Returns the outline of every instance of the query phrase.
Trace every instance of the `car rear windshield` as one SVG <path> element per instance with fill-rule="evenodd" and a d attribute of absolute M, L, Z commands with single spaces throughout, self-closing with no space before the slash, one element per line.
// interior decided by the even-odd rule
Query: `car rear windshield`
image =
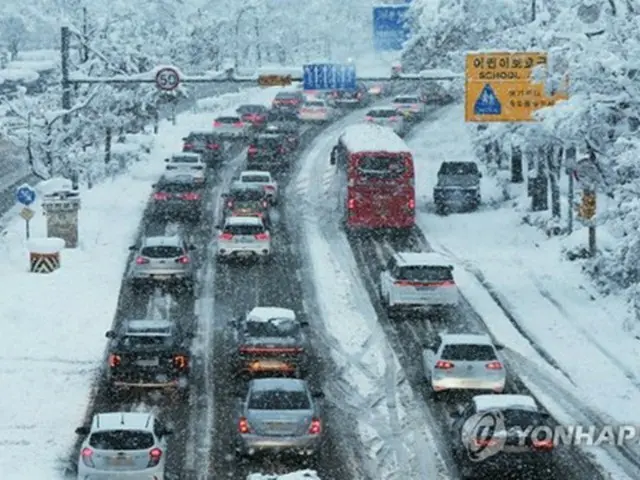
<path fill-rule="evenodd" d="M 190 192 L 194 190 L 194 185 L 190 183 L 169 183 L 165 184 L 159 184 L 156 189 L 161 192 L 172 193 L 186 193 Z"/>
<path fill-rule="evenodd" d="M 282 100 L 298 100 L 301 96 L 297 93 L 295 93 L 281 92 L 276 95 L 275 99 Z"/>
<path fill-rule="evenodd" d="M 250 236 L 259 234 L 265 231 L 264 227 L 259 225 L 227 225 L 224 229 L 224 233 L 228 233 L 234 235 L 250 235 Z"/>
<path fill-rule="evenodd" d="M 442 175 L 476 175 L 479 173 L 477 164 L 472 162 L 446 162 L 441 165 L 438 173 Z"/>
<path fill-rule="evenodd" d="M 225 117 L 218 117 L 216 120 L 217 122 L 224 123 L 228 124 L 237 123 L 241 121 L 239 117 L 227 116 Z"/>
<path fill-rule="evenodd" d="M 397 97 L 395 98 L 393 103 L 410 104 L 419 103 L 419 101 L 420 101 L 418 97 L 411 97 L 407 96 L 409 97 Z"/>
<path fill-rule="evenodd" d="M 200 134 L 195 134 L 191 133 L 186 139 L 185 142 L 188 143 L 202 142 L 205 143 L 212 143 L 214 140 L 212 136 L 208 134 L 204 133 Z"/>
<path fill-rule="evenodd" d="M 122 340 L 122 346 L 130 348 L 138 348 L 161 347 L 169 346 L 172 342 L 172 337 L 168 335 L 160 335 L 156 336 L 148 335 L 126 335 Z"/>
<path fill-rule="evenodd" d="M 131 430 L 112 430 L 108 431 L 95 432 L 90 436 L 89 445 L 98 450 L 116 450 L 120 451 L 131 450 L 144 450 L 153 447 L 154 443 L 154 437 L 150 432 Z"/>
<path fill-rule="evenodd" d="M 406 171 L 405 161 L 402 157 L 397 155 L 395 156 L 361 156 L 358 163 L 358 169 L 360 176 L 368 178 L 394 178 L 401 177 Z"/>
<path fill-rule="evenodd" d="M 278 147 L 282 142 L 283 141 L 279 138 L 265 137 L 259 137 L 255 139 L 255 144 L 256 146 L 265 147 Z"/>
<path fill-rule="evenodd" d="M 283 318 L 273 318 L 266 321 L 248 321 L 245 325 L 246 334 L 251 337 L 263 338 L 266 337 L 288 337 L 297 336 L 299 332 L 300 326 L 298 322 L 294 320 Z"/>
<path fill-rule="evenodd" d="M 248 201 L 259 201 L 264 199 L 265 193 L 261 190 L 255 190 L 251 189 L 251 190 L 247 189 L 247 190 L 236 191 L 232 192 L 230 196 L 233 200 L 241 202 Z"/>
<path fill-rule="evenodd" d="M 494 349 L 489 345 L 458 344 L 456 345 L 448 345 L 443 349 L 442 358 L 446 360 L 455 361 L 492 361 L 497 359 Z"/>
<path fill-rule="evenodd" d="M 409 267 L 401 267 L 399 278 L 403 280 L 427 282 L 434 282 L 453 281 L 453 277 L 452 270 L 445 266 L 413 266 Z"/>
<path fill-rule="evenodd" d="M 261 105 L 243 105 L 238 108 L 237 111 L 240 114 L 261 113 L 267 112 L 266 111 L 266 107 Z"/>
<path fill-rule="evenodd" d="M 260 175 L 244 175 L 242 176 L 242 180 L 243 182 L 252 183 L 268 183 L 270 180 L 268 176 Z"/>
<path fill-rule="evenodd" d="M 372 110 L 366 115 L 368 116 L 382 118 L 389 118 L 393 117 L 398 116 L 398 112 L 394 110 Z"/>
<path fill-rule="evenodd" d="M 310 402 L 307 394 L 303 391 L 292 391 L 275 390 L 271 391 L 252 391 L 250 397 L 248 404 L 248 409 L 259 410 L 307 410 L 311 408 Z"/>
<path fill-rule="evenodd" d="M 142 249 L 141 255 L 148 258 L 174 258 L 182 256 L 184 254 L 183 250 L 179 247 L 175 246 L 147 246 Z"/>
<path fill-rule="evenodd" d="M 171 163 L 199 163 L 199 159 L 198 157 L 186 156 L 175 156 L 171 158 Z"/>
<path fill-rule="evenodd" d="M 539 412 L 525 409 L 517 409 L 513 408 L 500 411 L 504 417 L 504 422 L 507 429 L 515 427 L 519 427 L 523 430 L 530 426 L 534 428 L 540 426 L 545 425 L 546 423 L 545 419 L 541 416 Z"/>

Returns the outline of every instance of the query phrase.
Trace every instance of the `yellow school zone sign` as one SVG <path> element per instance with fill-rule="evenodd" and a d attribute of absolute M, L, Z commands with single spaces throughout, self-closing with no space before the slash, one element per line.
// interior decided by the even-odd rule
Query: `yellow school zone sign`
<path fill-rule="evenodd" d="M 542 52 L 493 52 L 467 54 L 466 61 L 465 104 L 465 122 L 521 122 L 534 121 L 532 113 L 539 109 L 554 105 L 557 101 L 568 99 L 568 76 L 561 88 L 551 96 L 545 94 L 543 82 L 532 82 L 532 76 L 534 68 L 547 65 L 547 54 Z"/>

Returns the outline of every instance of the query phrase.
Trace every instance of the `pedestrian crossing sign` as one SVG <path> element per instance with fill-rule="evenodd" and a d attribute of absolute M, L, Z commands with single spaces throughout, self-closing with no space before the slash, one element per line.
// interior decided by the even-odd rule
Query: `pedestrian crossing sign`
<path fill-rule="evenodd" d="M 491 85 L 487 83 L 484 86 L 474 105 L 474 115 L 501 115 L 502 111 L 502 106 Z"/>

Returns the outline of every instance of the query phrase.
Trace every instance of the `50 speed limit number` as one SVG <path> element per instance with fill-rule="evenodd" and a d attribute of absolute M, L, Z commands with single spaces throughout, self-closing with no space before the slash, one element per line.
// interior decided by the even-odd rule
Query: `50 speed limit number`
<path fill-rule="evenodd" d="M 180 83 L 180 78 L 179 74 L 177 70 L 173 68 L 166 67 L 159 70 L 156 74 L 155 81 L 156 85 L 160 90 L 169 91 L 176 89 Z"/>

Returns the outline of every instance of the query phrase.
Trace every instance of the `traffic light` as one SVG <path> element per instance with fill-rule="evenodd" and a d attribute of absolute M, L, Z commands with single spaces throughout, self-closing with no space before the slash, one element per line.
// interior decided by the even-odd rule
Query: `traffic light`
<path fill-rule="evenodd" d="M 582 219 L 589 220 L 595 216 L 596 212 L 596 196 L 595 192 L 589 191 L 583 191 L 582 196 L 582 201 L 579 210 L 579 215 Z"/>

